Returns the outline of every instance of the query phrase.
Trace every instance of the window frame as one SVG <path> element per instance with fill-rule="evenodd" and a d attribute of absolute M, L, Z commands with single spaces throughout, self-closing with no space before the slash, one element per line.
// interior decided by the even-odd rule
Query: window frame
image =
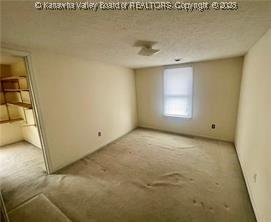
<path fill-rule="evenodd" d="M 193 117 L 193 111 L 194 93 L 194 67 L 191 65 L 187 65 L 183 66 L 178 66 L 164 67 L 163 74 L 163 116 L 168 117 L 179 118 L 188 119 L 192 119 Z M 191 95 L 187 96 L 188 95 L 178 95 L 170 96 L 165 94 L 165 71 L 171 69 L 177 69 L 180 68 L 191 68 L 192 70 L 192 91 Z M 166 99 L 172 97 L 178 98 L 185 97 L 190 97 L 191 105 L 191 111 L 190 115 L 184 115 L 170 114 L 166 114 L 165 109 L 165 107 Z"/>

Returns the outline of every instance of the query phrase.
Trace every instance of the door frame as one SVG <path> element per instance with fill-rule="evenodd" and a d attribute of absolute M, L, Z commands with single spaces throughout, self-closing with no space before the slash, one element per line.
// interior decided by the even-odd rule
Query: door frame
<path fill-rule="evenodd" d="M 35 119 L 38 132 L 40 139 L 44 162 L 46 170 L 46 173 L 49 174 L 53 173 L 51 161 L 50 157 L 49 152 L 46 134 L 44 128 L 44 122 L 42 116 L 41 107 L 39 101 L 38 90 L 35 78 L 35 73 L 32 66 L 31 54 L 30 52 L 11 49 L 5 48 L 1 48 L 1 53 L 5 53 L 14 56 L 23 57 L 26 68 L 28 84 L 29 84 L 30 93 L 29 93 L 33 109 L 34 119 Z"/>

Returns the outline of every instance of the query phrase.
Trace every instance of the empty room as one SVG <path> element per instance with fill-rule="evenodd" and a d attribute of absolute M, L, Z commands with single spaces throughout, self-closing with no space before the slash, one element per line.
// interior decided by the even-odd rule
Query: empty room
<path fill-rule="evenodd" d="M 0 5 L 1 30 L 0 75 L 0 221 L 7 222 L 209 222 L 271 222 L 271 17 L 271 1 L 219 1 L 149 1 L 145 0 L 135 1 L 61 1 L 15 1 L 1 0 Z"/>

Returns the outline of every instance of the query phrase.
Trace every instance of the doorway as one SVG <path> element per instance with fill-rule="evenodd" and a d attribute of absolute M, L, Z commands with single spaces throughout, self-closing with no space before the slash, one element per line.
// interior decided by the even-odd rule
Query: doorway
<path fill-rule="evenodd" d="M 44 140 L 42 129 L 40 122 L 35 92 L 33 89 L 33 84 L 31 68 L 30 54 L 9 50 L 1 50 L 1 59 L 0 63 L 1 67 L 0 76 L 0 158 L 0 185 L 3 197 L 5 193 L 9 193 L 21 186 L 25 186 L 32 179 L 43 176 L 50 173 L 50 168 L 48 164 L 48 156 L 46 150 L 46 144 Z"/>

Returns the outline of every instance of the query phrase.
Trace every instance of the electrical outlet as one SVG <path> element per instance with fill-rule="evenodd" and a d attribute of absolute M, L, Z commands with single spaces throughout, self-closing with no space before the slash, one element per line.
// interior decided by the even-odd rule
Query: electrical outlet
<path fill-rule="evenodd" d="M 99 131 L 98 134 L 98 136 L 101 136 L 101 131 Z"/>
<path fill-rule="evenodd" d="M 211 126 L 212 129 L 215 129 L 216 127 L 215 123 L 214 125 L 213 123 Z"/>

